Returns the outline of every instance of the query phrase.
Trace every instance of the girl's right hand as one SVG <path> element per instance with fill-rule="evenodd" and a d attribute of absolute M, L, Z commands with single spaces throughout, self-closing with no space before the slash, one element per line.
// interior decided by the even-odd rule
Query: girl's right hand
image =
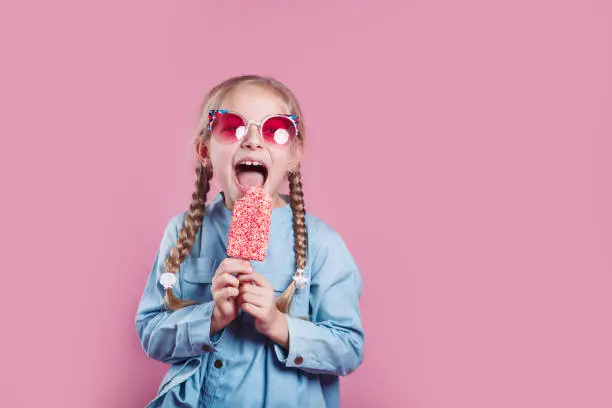
<path fill-rule="evenodd" d="M 239 309 L 239 305 L 237 301 L 239 281 L 234 275 L 240 273 L 248 273 L 252 272 L 252 267 L 248 261 L 234 258 L 226 258 L 221 263 L 213 276 L 211 290 L 215 306 L 213 312 L 211 324 L 211 335 L 227 326 L 232 321 L 237 317 Z"/>

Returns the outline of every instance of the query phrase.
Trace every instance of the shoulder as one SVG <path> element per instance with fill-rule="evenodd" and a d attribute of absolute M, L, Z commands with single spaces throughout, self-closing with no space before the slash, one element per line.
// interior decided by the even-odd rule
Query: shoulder
<path fill-rule="evenodd" d="M 228 222 L 231 220 L 231 212 L 224 207 L 223 202 L 220 195 L 217 195 L 214 199 L 206 203 L 205 208 L 205 215 L 203 219 L 203 223 L 204 225 Z M 164 235 L 166 241 L 175 243 L 178 239 L 181 230 L 184 226 L 186 220 L 190 213 L 190 209 L 185 209 L 177 213 L 171 214 L 166 220 Z M 195 239 L 198 240 L 203 233 L 203 228 L 198 228 Z M 228 214 L 225 212 L 229 212 L 229 220 L 228 218 Z"/>
<path fill-rule="evenodd" d="M 318 217 L 308 212 L 306 214 L 306 224 L 310 241 L 315 247 L 320 246 L 324 242 L 338 243 L 343 242 L 343 240 L 339 232 L 337 231 L 330 225 Z"/>
<path fill-rule="evenodd" d="M 166 229 L 173 229 L 177 231 L 177 233 L 184 224 L 186 218 L 189 213 L 189 209 L 186 209 L 178 213 L 171 215 L 167 221 Z M 206 203 L 205 210 L 206 215 L 204 218 L 204 223 L 209 219 L 211 215 L 217 215 L 211 213 L 217 211 L 218 206 L 214 206 L 214 202 L 210 202 Z"/>
<path fill-rule="evenodd" d="M 165 226 L 163 231 L 161 243 L 161 248 L 162 252 L 168 252 L 171 247 L 175 245 L 178 239 L 179 232 L 184 222 L 187 211 L 185 211 L 180 213 L 172 215 L 168 218 L 166 220 Z"/>
<path fill-rule="evenodd" d="M 183 225 L 186 217 L 189 211 L 185 209 L 185 211 L 171 215 L 167 221 L 166 226 L 166 232 L 173 232 L 177 233 Z"/>
<path fill-rule="evenodd" d="M 311 259 L 312 271 L 313 276 L 322 271 L 330 267 L 338 273 L 352 273 L 357 272 L 357 266 L 352 255 L 349 250 L 345 241 L 340 233 L 330 225 L 314 215 L 306 213 L 306 221 L 308 233 L 308 255 Z"/>

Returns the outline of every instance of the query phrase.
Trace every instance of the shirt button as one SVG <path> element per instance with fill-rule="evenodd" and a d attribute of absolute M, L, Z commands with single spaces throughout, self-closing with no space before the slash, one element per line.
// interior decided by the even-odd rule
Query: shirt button
<path fill-rule="evenodd" d="M 223 364 L 222 360 L 218 360 L 220 359 L 216 360 L 214 364 L 215 368 L 219 369 L 222 368 Z"/>
<path fill-rule="evenodd" d="M 296 365 L 299 365 L 303 363 L 303 357 L 301 356 L 297 356 L 294 361 Z"/>
<path fill-rule="evenodd" d="M 207 344 L 205 344 L 202 346 L 202 350 L 205 352 L 210 352 L 212 351 L 212 347 Z"/>

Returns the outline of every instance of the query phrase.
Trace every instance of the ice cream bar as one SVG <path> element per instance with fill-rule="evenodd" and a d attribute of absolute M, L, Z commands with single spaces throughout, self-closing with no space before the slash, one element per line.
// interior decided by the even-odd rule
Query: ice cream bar
<path fill-rule="evenodd" d="M 263 261 L 266 255 L 270 230 L 272 211 L 272 197 L 260 186 L 252 188 L 240 199 L 234 203 L 227 247 L 227 256 L 249 260 Z"/>

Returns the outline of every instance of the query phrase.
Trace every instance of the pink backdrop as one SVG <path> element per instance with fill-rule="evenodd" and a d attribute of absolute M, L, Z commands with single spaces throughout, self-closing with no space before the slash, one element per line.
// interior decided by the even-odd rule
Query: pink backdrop
<path fill-rule="evenodd" d="M 1 407 L 139 407 L 151 399 L 167 366 L 148 359 L 140 349 L 133 323 L 135 311 L 167 219 L 187 207 L 194 180 L 188 141 L 204 91 L 227 76 L 245 73 L 271 74 L 293 87 L 304 107 L 311 143 L 305 161 L 306 206 L 341 232 L 362 269 L 365 285 L 362 306 L 366 336 L 365 363 L 342 382 L 343 406 L 445 408 L 612 407 L 612 328 L 611 323 L 612 209 L 612 4 L 608 1 L 376 1 L 365 7 L 354 1 L 315 2 L 183 1 L 65 1 L 3 2 L 0 6 L 2 176 L 2 365 L 0 403 Z"/>

